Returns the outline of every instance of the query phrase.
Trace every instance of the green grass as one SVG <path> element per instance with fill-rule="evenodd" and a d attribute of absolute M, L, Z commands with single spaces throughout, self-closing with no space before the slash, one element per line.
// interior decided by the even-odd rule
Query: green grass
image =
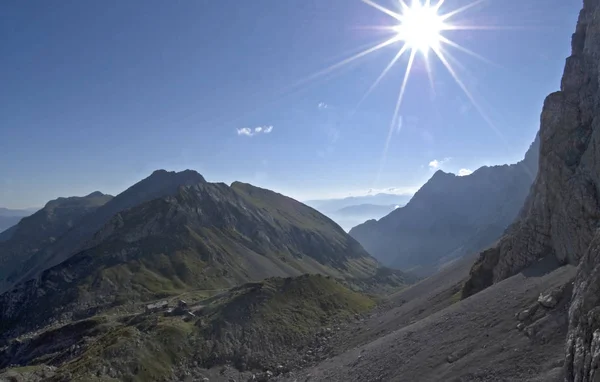
<path fill-rule="evenodd" d="M 460 289 L 459 291 L 453 294 L 450 298 L 451 303 L 454 304 L 460 301 L 461 301 L 462 297 L 462 292 Z"/>
<path fill-rule="evenodd" d="M 10 370 L 14 372 L 25 374 L 26 373 L 33 373 L 43 368 L 43 365 L 33 365 L 29 366 L 25 366 L 12 368 Z"/>
<path fill-rule="evenodd" d="M 371 309 L 376 304 L 373 299 L 349 289 L 334 278 L 318 275 L 306 275 L 294 278 L 273 278 L 240 286 L 224 292 L 212 291 L 189 291 L 172 299 L 185 298 L 190 303 L 200 303 L 206 307 L 198 320 L 184 322 L 180 316 L 164 317 L 160 314 L 145 315 L 141 314 L 99 316 L 50 331 L 39 337 L 38 341 L 56 341 L 59 345 L 61 337 L 70 333 L 78 336 L 78 343 L 85 348 L 77 357 L 60 365 L 56 380 L 89 381 L 101 382 L 115 380 L 133 382 L 170 380 L 173 376 L 173 370 L 181 363 L 196 361 L 206 367 L 218 366 L 229 363 L 241 368 L 261 369 L 274 366 L 275 358 L 285 353 L 295 358 L 297 349 L 311 343 L 320 329 Z M 107 378 L 107 370 L 117 371 L 115 379 Z M 47 356 L 53 357 L 60 356 L 63 350 L 57 349 Z"/>
<path fill-rule="evenodd" d="M 121 378 L 126 381 L 136 382 L 151 381 L 160 381 L 171 377 L 173 366 L 181 360 L 190 357 L 192 350 L 188 344 L 188 338 L 195 329 L 193 325 L 182 321 L 180 318 L 169 318 L 145 317 L 141 316 L 141 318 L 115 328 L 109 333 L 96 339 L 89 347 L 86 352 L 74 361 L 65 365 L 61 369 L 61 375 L 80 376 L 90 375 L 103 368 L 112 368 L 121 372 Z"/>

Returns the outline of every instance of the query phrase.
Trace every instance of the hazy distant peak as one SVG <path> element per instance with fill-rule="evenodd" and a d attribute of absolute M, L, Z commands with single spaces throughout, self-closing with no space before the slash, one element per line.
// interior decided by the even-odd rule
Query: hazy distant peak
<path fill-rule="evenodd" d="M 161 178 L 172 177 L 178 177 L 193 181 L 195 180 L 199 182 L 206 182 L 205 178 L 195 170 L 187 169 L 179 172 L 175 171 L 169 171 L 162 169 L 158 169 L 153 172 L 147 179 Z"/>
<path fill-rule="evenodd" d="M 86 198 L 92 198 L 106 196 L 111 196 L 106 194 L 105 194 L 99 191 L 94 191 L 86 196 Z"/>

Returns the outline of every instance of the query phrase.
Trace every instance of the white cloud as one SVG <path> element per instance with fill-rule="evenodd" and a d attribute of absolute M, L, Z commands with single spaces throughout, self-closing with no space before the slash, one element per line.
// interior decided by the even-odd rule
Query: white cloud
<path fill-rule="evenodd" d="M 239 135 L 252 136 L 253 134 L 252 130 L 249 128 L 240 128 L 242 129 L 237 129 L 237 134 Z"/>
<path fill-rule="evenodd" d="M 460 168 L 458 175 L 461 176 L 467 176 L 473 173 L 473 171 L 468 169 L 463 169 L 465 168 L 461 169 Z"/>
<path fill-rule="evenodd" d="M 433 159 L 435 160 L 430 161 L 428 165 L 430 169 L 435 170 L 439 169 L 441 166 L 451 160 L 452 159 L 448 157 L 441 160 Z"/>
<path fill-rule="evenodd" d="M 400 116 L 398 118 L 398 123 L 396 128 L 396 132 L 397 134 L 400 133 L 401 130 L 403 125 L 403 118 L 404 117 Z"/>
<path fill-rule="evenodd" d="M 330 106 L 324 102 L 320 102 L 317 106 L 319 110 L 327 109 Z"/>
<path fill-rule="evenodd" d="M 435 169 L 439 168 L 440 164 L 441 163 L 437 160 L 432 160 L 434 161 L 429 162 L 429 167 Z"/>
<path fill-rule="evenodd" d="M 246 128 L 241 128 L 237 129 L 237 135 L 245 136 L 249 136 L 250 137 L 259 134 L 268 134 L 272 132 L 273 130 L 273 126 L 260 126 L 253 129 L 245 127 Z"/>

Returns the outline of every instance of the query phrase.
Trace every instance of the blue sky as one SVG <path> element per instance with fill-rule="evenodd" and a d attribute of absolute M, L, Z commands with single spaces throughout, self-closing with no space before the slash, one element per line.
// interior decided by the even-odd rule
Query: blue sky
<path fill-rule="evenodd" d="M 389 37 L 371 26 L 393 25 L 395 20 L 358 0 L 157 1 L 4 1 L 0 7 L 0 206 L 16 208 L 38 206 L 57 196 L 83 195 L 96 190 L 115 194 L 159 168 L 171 170 L 196 169 L 210 181 L 246 181 L 303 199 L 357 195 L 372 189 L 415 190 L 432 175 L 431 162 L 437 160 L 440 168 L 452 172 L 486 165 L 516 162 L 522 157 L 538 129 L 542 103 L 547 94 L 557 89 L 581 1 L 547 0 L 487 0 L 454 19 L 461 23 L 513 27 L 496 30 L 451 31 L 445 36 L 492 61 L 492 65 L 450 47 L 449 51 L 460 65 L 456 70 L 497 130 L 493 131 L 438 60 L 432 59 L 435 93 L 431 90 L 422 59 L 418 56 L 399 112 L 403 127 L 393 133 L 383 167 L 381 159 L 407 59 L 403 57 L 357 110 L 355 106 L 401 46 L 395 43 L 327 75 L 305 83 L 299 81 Z M 446 0 L 442 10 L 454 10 L 470 1 Z M 257 127 L 267 129 L 251 136 L 242 133 Z M 393 6 L 394 1 L 379 0 L 382 5 Z"/>

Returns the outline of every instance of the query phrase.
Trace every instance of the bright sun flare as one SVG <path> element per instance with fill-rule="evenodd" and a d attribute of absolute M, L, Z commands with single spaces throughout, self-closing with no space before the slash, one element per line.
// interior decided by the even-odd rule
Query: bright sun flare
<path fill-rule="evenodd" d="M 417 50 L 425 54 L 431 49 L 438 49 L 442 38 L 441 33 L 445 28 L 443 17 L 438 14 L 438 8 L 427 4 L 423 5 L 419 2 L 414 2 L 412 6 L 406 9 L 402 16 L 401 24 L 393 28 L 397 33 L 398 40 L 403 41 L 413 50 Z"/>
<path fill-rule="evenodd" d="M 408 57 L 403 80 L 400 86 L 399 92 L 381 159 L 380 167 L 377 176 L 378 180 L 385 163 L 388 149 L 394 132 L 399 130 L 399 113 L 417 53 L 422 54 L 432 90 L 434 83 L 430 60 L 432 56 L 440 61 L 488 125 L 501 137 L 499 132 L 492 121 L 476 101 L 452 65 L 451 61 L 457 62 L 448 49 L 450 47 L 489 63 L 486 59 L 443 35 L 444 31 L 485 30 L 493 30 L 497 27 L 486 25 L 468 25 L 457 23 L 451 20 L 456 16 L 488 0 L 474 0 L 466 5 L 446 12 L 441 12 L 444 5 L 450 1 L 438 0 L 432 5 L 433 0 L 412 0 L 411 5 L 406 4 L 406 0 L 395 0 L 397 11 L 387 8 L 377 3 L 378 0 L 360 0 L 364 3 L 392 17 L 395 21 L 393 26 L 378 26 L 373 28 L 390 32 L 390 38 L 322 70 L 302 80 L 298 84 L 326 75 L 340 68 L 383 48 L 400 45 L 399 50 L 357 104 L 356 110 L 401 58 L 407 53 Z M 429 55 L 430 50 L 434 55 Z"/>

